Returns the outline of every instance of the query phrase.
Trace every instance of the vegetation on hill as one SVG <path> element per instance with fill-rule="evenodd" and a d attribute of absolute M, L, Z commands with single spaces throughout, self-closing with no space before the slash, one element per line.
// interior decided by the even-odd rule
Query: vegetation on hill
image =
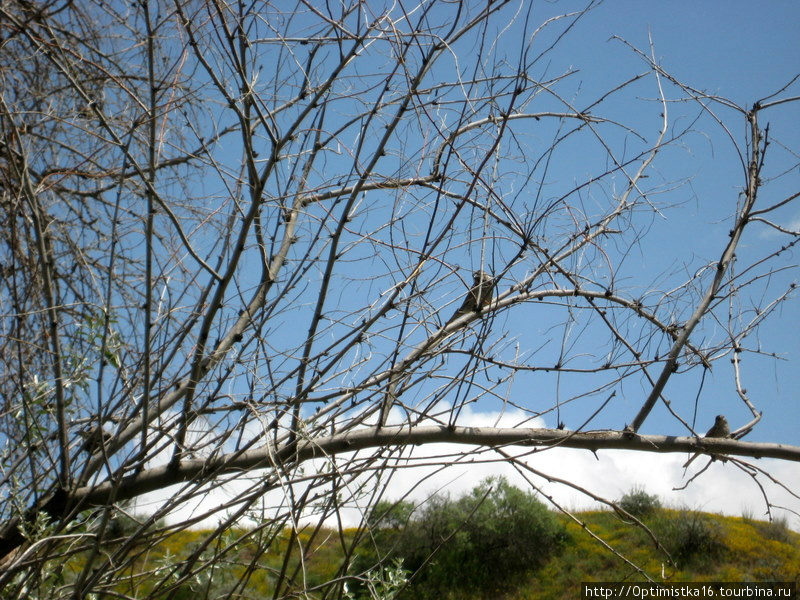
<path fill-rule="evenodd" d="M 737 518 L 663 507 L 658 498 L 636 488 L 618 500 L 619 511 L 587 511 L 565 516 L 550 510 L 533 494 L 515 488 L 502 479 L 488 479 L 462 497 L 436 496 L 418 506 L 406 500 L 380 503 L 370 515 L 370 528 L 344 530 L 344 541 L 337 532 L 317 529 L 265 530 L 259 536 L 243 536 L 244 531 L 228 530 L 222 538 L 231 550 L 214 569 L 203 569 L 202 553 L 214 550 L 202 547 L 203 532 L 187 530 L 141 546 L 127 576 L 119 579 L 116 591 L 128 598 L 149 595 L 191 600 L 226 597 L 269 598 L 279 580 L 309 598 L 382 599 L 464 599 L 494 598 L 510 600 L 574 598 L 583 581 L 645 581 L 647 576 L 669 582 L 710 581 L 800 582 L 800 535 L 788 529 L 785 522 L 766 523 L 747 516 Z M 66 584 L 80 572 L 85 558 L 80 554 L 66 561 L 53 561 L 49 578 L 31 584 L 32 598 L 47 597 L 47 587 Z M 197 575 L 176 585 L 163 566 L 182 562 L 196 565 Z M 110 555 L 138 524 L 126 516 L 110 523 L 119 539 L 105 549 Z M 356 555 L 347 557 L 343 551 L 355 539 L 361 539 Z"/>
<path fill-rule="evenodd" d="M 473 489 L 471 493 L 456 499 L 445 496 L 434 497 L 416 510 L 410 502 L 380 503 L 372 514 L 373 537 L 362 548 L 354 564 L 356 572 L 376 567 L 388 556 L 400 557 L 409 577 L 408 586 L 398 594 L 400 598 L 442 599 L 476 595 L 482 597 L 498 597 L 511 591 L 560 551 L 567 538 L 564 524 L 540 501 L 532 494 L 515 488 L 503 480 L 489 479 Z M 356 597 L 369 598 L 363 584 L 357 587 Z"/>

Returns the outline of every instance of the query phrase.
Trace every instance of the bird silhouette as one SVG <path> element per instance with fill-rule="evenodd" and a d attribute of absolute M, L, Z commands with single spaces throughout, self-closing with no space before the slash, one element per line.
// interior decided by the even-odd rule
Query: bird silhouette
<path fill-rule="evenodd" d="M 474 312 L 478 312 L 490 304 L 493 299 L 496 282 L 494 278 L 483 270 L 478 270 L 473 273 L 473 283 L 464 299 L 462 304 L 448 321 L 449 322 L 461 316 Z"/>
<path fill-rule="evenodd" d="M 79 452 L 86 452 L 91 455 L 101 449 L 101 447 L 109 443 L 113 435 L 98 425 L 94 425 L 80 430 L 78 434 L 82 441 L 78 449 Z"/>
<path fill-rule="evenodd" d="M 496 282 L 491 275 L 482 270 L 478 270 L 473 273 L 473 283 L 460 306 L 447 322 L 448 323 L 459 317 L 469 313 L 478 312 L 490 304 L 493 299 Z M 409 376 L 403 373 L 391 375 L 378 417 L 378 428 L 385 426 L 391 409 L 397 399 L 397 389 L 400 385 L 402 379 Z"/>
<path fill-rule="evenodd" d="M 727 438 L 730 434 L 730 430 L 728 422 L 724 415 L 717 415 L 714 424 L 708 431 L 704 437 L 707 438 Z M 685 468 L 702 453 L 696 453 L 684 463 L 683 468 Z"/>

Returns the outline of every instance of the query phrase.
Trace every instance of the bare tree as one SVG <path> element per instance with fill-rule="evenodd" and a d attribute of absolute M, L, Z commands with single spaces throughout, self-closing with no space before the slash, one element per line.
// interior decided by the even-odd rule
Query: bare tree
<path fill-rule="evenodd" d="M 651 50 L 627 46 L 643 67 L 588 99 L 573 101 L 574 70 L 551 74 L 545 63 L 590 9 L 548 18 L 504 0 L 481 3 L 424 2 L 378 9 L 371 3 L 298 3 L 288 13 L 282 4 L 187 0 L 127 3 L 9 0 L 0 4 L 2 71 L 0 170 L 3 214 L 0 435 L 3 440 L 0 544 L 2 597 L 77 597 L 110 590 L 150 543 L 212 516 L 220 522 L 188 557 L 155 571 L 147 597 L 171 597 L 236 546 L 222 534 L 246 516 L 254 526 L 245 535 L 265 549 L 284 531 L 291 532 L 290 549 L 311 542 L 344 505 L 373 506 L 409 447 L 444 441 L 463 444 L 465 454 L 517 464 L 537 483 L 523 459 L 529 450 L 563 447 L 716 454 L 759 480 L 763 473 L 747 456 L 800 460 L 800 447 L 740 440 L 757 426 L 763 409 L 747 394 L 741 356 L 782 351 L 760 346 L 756 333 L 794 297 L 793 270 L 782 259 L 800 237 L 772 216 L 797 200 L 797 151 L 766 126 L 764 116 L 797 104 L 796 81 L 747 107 L 682 84 L 659 66 Z M 659 274 L 630 267 L 663 214 L 679 209 L 674 182 L 658 168 L 659 160 L 699 129 L 730 150 L 740 193 L 721 188 L 718 213 L 730 231 L 709 257 L 675 246 L 675 266 Z M 749 419 L 731 420 L 731 436 L 699 439 L 693 423 L 705 373 L 719 362 L 734 380 L 726 414 L 746 408 Z M 289 558 L 274 576 L 276 599 L 303 588 L 321 597 L 336 597 L 350 572 L 346 560 L 338 577 L 312 589 Z M 468 405 L 520 410 L 529 418 L 512 429 L 463 427 L 459 417 Z M 173 486 L 172 493 L 122 538 L 112 525 L 136 497 Z M 220 487 L 229 494 L 223 505 L 206 503 L 186 522 L 165 526 L 164 516 Z M 772 246 L 740 252 L 741 239 L 751 229 L 773 231 Z M 678 377 L 693 382 L 695 397 L 671 397 L 666 386 Z M 67 577 L 57 566 L 78 554 L 81 569 Z M 368 531 L 365 523 L 354 540 L 341 536 L 346 556 Z M 623 421 L 614 400 L 621 394 L 632 409 Z M 619 117 L 622 98 L 640 108 Z M 245 590 L 249 569 L 233 587 Z"/>

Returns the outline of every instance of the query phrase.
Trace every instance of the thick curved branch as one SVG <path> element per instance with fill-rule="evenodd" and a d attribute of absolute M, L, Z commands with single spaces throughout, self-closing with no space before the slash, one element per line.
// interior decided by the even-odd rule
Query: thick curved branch
<path fill-rule="evenodd" d="M 261 447 L 241 453 L 229 454 L 206 460 L 184 460 L 175 468 L 167 465 L 148 470 L 123 480 L 116 495 L 119 500 L 131 498 L 196 478 L 204 479 L 203 474 L 214 473 L 218 476 L 292 462 L 300 462 L 344 453 L 385 446 L 396 447 L 442 443 L 496 447 L 514 446 L 539 447 L 543 450 L 557 446 L 595 451 L 617 449 L 664 453 L 699 452 L 718 455 L 725 454 L 758 458 L 775 458 L 800 462 L 800 447 L 780 444 L 744 442 L 731 439 L 683 437 L 659 435 L 641 435 L 620 431 L 607 430 L 583 432 L 573 432 L 555 429 L 471 427 L 421 426 L 403 425 L 365 428 L 276 447 L 270 442 Z M 72 494 L 73 500 L 89 505 L 104 504 L 118 483 L 107 482 L 102 484 L 78 489 Z"/>
<path fill-rule="evenodd" d="M 275 446 L 271 441 L 258 448 L 202 460 L 186 460 L 150 469 L 123 479 L 80 488 L 68 494 L 57 493 L 46 498 L 27 512 L 30 519 L 42 511 L 54 516 L 77 505 L 87 508 L 106 505 L 110 497 L 120 502 L 177 484 L 194 480 L 202 484 L 211 478 L 281 465 L 297 464 L 314 459 L 387 446 L 395 448 L 440 443 L 495 447 L 522 446 L 539 448 L 543 451 L 557 446 L 595 451 L 616 449 L 663 453 L 688 452 L 781 459 L 800 462 L 800 447 L 780 444 L 743 442 L 727 438 L 700 438 L 634 434 L 629 432 L 608 430 L 581 432 L 572 432 L 558 429 L 422 426 L 397 426 L 372 427 Z M 0 559 L 12 552 L 23 543 L 19 519 L 7 523 L 0 535 Z"/>

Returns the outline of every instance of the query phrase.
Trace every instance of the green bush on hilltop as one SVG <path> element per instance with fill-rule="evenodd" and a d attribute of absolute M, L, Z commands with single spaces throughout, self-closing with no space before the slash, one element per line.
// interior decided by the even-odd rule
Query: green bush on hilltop
<path fill-rule="evenodd" d="M 566 537 L 564 527 L 548 508 L 532 494 L 515 488 L 502 479 L 487 479 L 466 495 L 454 500 L 448 496 L 436 496 L 416 511 L 411 503 L 379 504 L 372 514 L 372 522 L 375 527 L 369 546 L 363 548 L 354 566 L 356 572 L 366 570 L 389 557 L 401 558 L 403 568 L 410 572 L 409 585 L 399 598 L 446 598 L 459 597 L 463 591 L 475 595 L 494 595 L 510 590 L 560 549 Z"/>
<path fill-rule="evenodd" d="M 643 487 L 635 486 L 618 501 L 618 505 L 624 510 L 635 517 L 640 518 L 648 516 L 658 509 L 662 507 L 661 500 L 655 495 L 647 494 Z"/>

